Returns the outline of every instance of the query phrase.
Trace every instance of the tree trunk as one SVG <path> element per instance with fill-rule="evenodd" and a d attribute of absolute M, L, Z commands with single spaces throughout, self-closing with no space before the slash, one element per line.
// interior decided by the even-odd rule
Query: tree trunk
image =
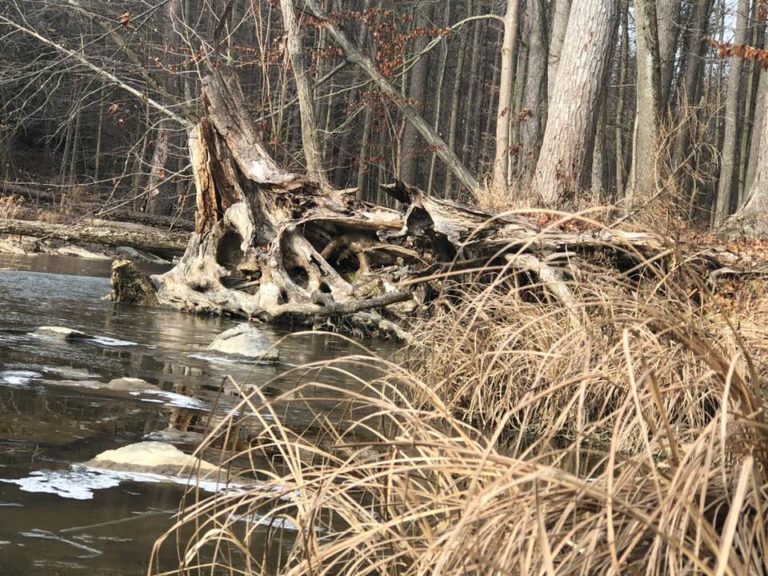
<path fill-rule="evenodd" d="M 322 157 L 318 136 L 317 124 L 314 114 L 314 100 L 304 62 L 303 46 L 300 33 L 293 6 L 293 0 L 280 0 L 283 22 L 288 38 L 287 45 L 298 93 L 301 118 L 301 131 L 304 154 L 309 176 L 319 182 L 322 187 L 330 188 L 323 166 Z"/>
<path fill-rule="evenodd" d="M 166 164 L 168 160 L 171 136 L 169 127 L 163 122 L 156 130 L 154 144 L 154 149 L 150 165 L 150 171 L 148 179 L 146 192 L 147 196 L 146 211 L 152 215 L 166 216 L 170 214 L 173 206 L 173 200 L 172 196 L 174 187 L 166 185 Z"/>
<path fill-rule="evenodd" d="M 681 99 L 682 105 L 689 109 L 682 112 L 683 121 L 679 127 L 679 133 L 674 157 L 676 166 L 680 166 L 685 162 L 688 155 L 691 139 L 691 131 L 696 128 L 690 124 L 689 115 L 694 113 L 693 108 L 698 103 L 699 90 L 703 65 L 703 54 L 706 47 L 704 42 L 707 32 L 710 13 L 713 0 L 700 0 L 693 2 L 694 6 L 690 29 L 687 35 L 685 64 L 682 72 L 683 80 L 683 93 Z"/>
<path fill-rule="evenodd" d="M 520 149 L 519 164 L 520 185 L 524 188 L 528 187 L 532 179 L 539 153 L 543 128 L 546 124 L 547 104 L 547 55 L 546 32 L 546 8 L 542 0 L 528 0 L 525 17 L 528 23 L 528 60 L 520 123 Z"/>
<path fill-rule="evenodd" d="M 660 62 L 661 100 L 662 108 L 668 105 L 673 81 L 679 33 L 679 24 L 682 0 L 657 0 L 656 7 L 658 26 L 658 39 Z"/>
<path fill-rule="evenodd" d="M 657 160 L 661 111 L 661 85 L 656 4 L 655 0 L 635 0 L 635 14 L 637 33 L 637 77 L 636 116 L 633 149 L 633 161 L 627 198 L 630 208 L 649 201 L 653 196 L 656 188 L 657 174 Z"/>
<path fill-rule="evenodd" d="M 496 130 L 496 150 L 493 177 L 493 187 L 500 191 L 506 191 L 509 184 L 509 164 L 511 121 L 515 79 L 513 75 L 514 62 L 516 55 L 518 24 L 519 0 L 507 0 L 507 6 L 504 21 L 504 33 L 502 49 L 501 72 Z"/>
<path fill-rule="evenodd" d="M 721 155 L 721 167 L 714 216 L 714 224 L 716 228 L 721 226 L 730 214 L 734 191 L 737 190 L 735 177 L 737 174 L 736 157 L 738 146 L 739 129 L 738 118 L 743 59 L 738 57 L 733 57 L 730 62 L 731 66 L 729 71 L 726 96 L 724 137 Z M 736 31 L 734 43 L 738 45 L 745 45 L 749 10 L 749 0 L 739 0 L 736 22 Z"/>
<path fill-rule="evenodd" d="M 724 231 L 733 234 L 764 237 L 768 234 L 768 147 L 763 144 L 768 141 L 768 95 L 764 90 L 763 99 L 758 105 L 763 109 L 760 130 L 762 146 L 759 146 L 759 150 L 754 179 L 751 185 L 746 203 L 730 218 L 725 222 Z"/>
<path fill-rule="evenodd" d="M 614 29 L 614 20 L 618 14 L 617 3 L 598 0 L 581 0 L 572 6 L 566 37 L 550 107 L 547 125 L 532 187 L 542 203 L 548 206 L 559 206 L 574 200 L 584 167 L 586 155 L 586 146 L 593 136 L 604 75 Z"/>
<path fill-rule="evenodd" d="M 553 0 L 554 8 L 553 6 L 552 27 L 548 63 L 548 87 L 547 92 L 550 106 L 551 105 L 563 46 L 565 40 L 571 8 L 572 0 Z"/>
<path fill-rule="evenodd" d="M 458 134 L 459 117 L 463 110 L 461 99 L 461 92 L 464 79 L 465 64 L 467 51 L 467 43 L 466 36 L 462 35 L 459 43 L 458 54 L 454 76 L 454 81 L 451 94 L 451 105 L 448 126 L 448 148 L 455 151 Z M 454 198 L 454 181 L 450 171 L 446 176 L 444 198 Z M 468 16 L 471 15 L 471 3 L 468 4 Z"/>
<path fill-rule="evenodd" d="M 615 114 L 615 157 L 616 185 L 615 198 L 619 199 L 625 197 L 625 165 L 624 134 L 626 99 L 626 86 L 628 74 L 629 60 L 628 2 L 624 1 L 621 7 L 621 40 L 619 69 L 618 93 Z"/>
<path fill-rule="evenodd" d="M 187 244 L 189 235 L 185 233 L 169 232 L 165 230 L 151 229 L 145 226 L 120 223 L 99 225 L 80 224 L 76 226 L 34 221 L 6 219 L 0 219 L 0 234 L 20 236 L 27 236 L 44 239 L 55 239 L 75 243 L 90 243 L 113 247 L 125 246 L 152 252 L 161 252 L 169 254 L 180 254 Z"/>
<path fill-rule="evenodd" d="M 447 41 L 442 44 L 439 64 L 438 69 L 438 78 L 435 90 L 434 116 L 433 127 L 436 133 L 440 133 L 440 125 L 442 118 L 443 91 L 445 80 L 449 49 Z M 432 195 L 434 187 L 436 173 L 437 155 L 433 153 L 431 155 L 428 175 L 427 192 Z M 446 1 L 444 9 L 443 24 L 447 27 L 451 20 L 451 3 Z"/>
<path fill-rule="evenodd" d="M 751 190 L 756 176 L 760 152 L 763 146 L 763 124 L 765 120 L 766 108 L 763 104 L 768 97 L 768 75 L 762 67 L 758 66 L 760 77 L 756 100 L 756 104 L 747 170 L 745 184 L 745 190 Z"/>
<path fill-rule="evenodd" d="M 420 144 L 418 132 L 412 123 L 408 123 L 405 127 L 401 149 L 400 178 L 415 185 L 419 183 L 418 174 L 420 155 Z M 428 91 L 428 80 L 430 68 L 429 54 L 420 55 L 411 70 L 408 84 L 407 97 L 409 101 L 422 116 Z M 431 20 L 431 5 L 418 4 L 414 9 L 416 13 L 415 20 L 416 29 L 423 29 L 429 27 Z M 426 47 L 428 43 L 427 35 L 417 35 L 413 48 L 415 54 L 420 54 Z"/>

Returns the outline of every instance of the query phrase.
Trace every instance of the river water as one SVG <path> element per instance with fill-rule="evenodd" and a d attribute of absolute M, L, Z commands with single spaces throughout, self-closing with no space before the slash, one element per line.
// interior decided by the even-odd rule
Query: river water
<path fill-rule="evenodd" d="M 0 256 L 0 576 L 133 575 L 145 574 L 150 551 L 156 538 L 169 528 L 184 491 L 183 485 L 99 474 L 78 465 L 103 451 L 157 436 L 174 422 L 192 421 L 220 399 L 215 391 L 227 376 L 256 387 L 270 380 L 291 365 L 332 358 L 359 350 L 339 339 L 322 335 L 281 340 L 287 333 L 268 329 L 268 336 L 280 342 L 281 364 L 275 366 L 236 362 L 207 354 L 206 347 L 217 334 L 237 324 L 233 319 L 198 317 L 167 310 L 129 307 L 105 302 L 102 298 L 108 291 L 109 262 L 45 256 L 19 258 Z M 106 381 L 120 377 L 139 377 L 159 386 L 158 395 L 110 394 L 71 385 L 74 381 Z M 41 325 L 67 326 L 97 337 L 89 342 L 66 342 L 36 337 L 32 332 Z M 193 448 L 194 434 L 180 443 L 188 451 Z"/>

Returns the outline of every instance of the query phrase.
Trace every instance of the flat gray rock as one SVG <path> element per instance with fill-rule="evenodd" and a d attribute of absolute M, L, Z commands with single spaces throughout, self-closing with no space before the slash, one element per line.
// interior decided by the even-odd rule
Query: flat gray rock
<path fill-rule="evenodd" d="M 247 323 L 243 323 L 236 327 L 226 331 L 219 335 L 207 349 L 231 355 L 243 356 L 255 360 L 267 362 L 277 362 L 279 358 L 279 352 L 268 337 L 255 327 Z"/>
<path fill-rule="evenodd" d="M 34 331 L 34 335 L 64 340 L 80 340 L 93 338 L 90 336 L 80 331 L 65 327 L 57 326 L 40 326 Z"/>

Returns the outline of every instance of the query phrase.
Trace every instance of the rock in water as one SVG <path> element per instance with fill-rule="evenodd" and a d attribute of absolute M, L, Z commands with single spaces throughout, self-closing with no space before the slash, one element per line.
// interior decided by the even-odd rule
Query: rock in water
<path fill-rule="evenodd" d="M 65 327 L 57 326 L 42 326 L 37 328 L 34 332 L 34 335 L 63 340 L 83 340 L 92 338 L 91 336 L 80 331 Z"/>
<path fill-rule="evenodd" d="M 184 453 L 174 446 L 166 443 L 153 441 L 147 441 L 128 445 L 117 449 L 105 451 L 86 463 L 90 467 L 103 469 L 143 473 L 153 473 L 167 475 L 178 475 L 187 474 L 198 470 L 202 473 L 215 472 L 219 470 L 217 466 Z"/>
<path fill-rule="evenodd" d="M 244 323 L 222 333 L 210 344 L 209 349 L 227 354 L 243 356 L 256 360 L 271 362 L 277 362 L 279 358 L 279 352 L 266 335 L 250 324 Z"/>
<path fill-rule="evenodd" d="M 141 392 L 150 390 L 157 390 L 158 387 L 140 378 L 124 377 L 114 379 L 104 386 L 105 389 L 126 392 Z"/>
<path fill-rule="evenodd" d="M 154 306 L 158 305 L 155 288 L 147 275 L 140 271 L 131 260 L 119 259 L 113 262 L 110 282 L 112 290 L 106 298 L 111 301 L 142 306 Z"/>

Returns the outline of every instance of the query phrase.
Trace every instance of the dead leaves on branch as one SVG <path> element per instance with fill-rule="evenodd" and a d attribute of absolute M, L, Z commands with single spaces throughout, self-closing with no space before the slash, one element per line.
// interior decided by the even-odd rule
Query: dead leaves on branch
<path fill-rule="evenodd" d="M 710 38 L 704 39 L 708 45 L 716 50 L 719 58 L 731 58 L 735 57 L 758 62 L 764 69 L 768 70 L 768 50 L 759 49 L 753 46 L 720 42 Z"/>

